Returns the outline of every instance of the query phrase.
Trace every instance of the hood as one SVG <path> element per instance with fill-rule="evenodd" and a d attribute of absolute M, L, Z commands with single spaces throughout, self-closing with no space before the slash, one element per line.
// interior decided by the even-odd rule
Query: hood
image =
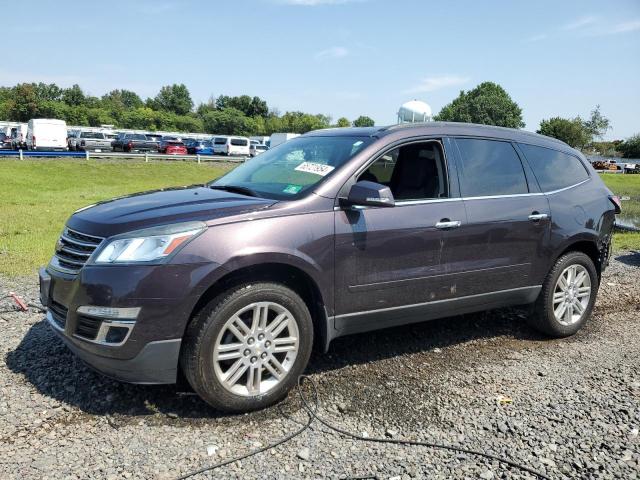
<path fill-rule="evenodd" d="M 70 228 L 86 234 L 105 237 L 149 227 L 189 221 L 207 221 L 222 217 L 245 213 L 263 209 L 275 203 L 275 200 L 257 198 L 210 188 L 201 185 L 197 186 L 169 188 L 129 195 L 98 203 L 76 211 L 69 219 L 66 225 Z"/>

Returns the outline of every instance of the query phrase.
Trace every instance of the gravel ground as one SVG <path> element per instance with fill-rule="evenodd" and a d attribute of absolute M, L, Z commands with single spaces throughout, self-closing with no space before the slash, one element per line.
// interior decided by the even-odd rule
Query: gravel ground
<path fill-rule="evenodd" d="M 553 478 L 640 478 L 640 252 L 617 255 L 606 273 L 593 318 L 582 332 L 566 340 L 547 340 L 524 325 L 521 311 L 504 310 L 448 319 L 339 339 L 333 344 L 328 355 L 313 358 L 308 370 L 318 386 L 322 415 L 343 428 L 359 434 L 447 443 L 490 452 L 525 464 Z M 38 310 L 36 278 L 0 279 L 0 443 L 0 479 L 95 478 L 171 478 L 267 444 L 296 429 L 306 418 L 295 393 L 280 405 L 261 412 L 234 416 L 217 413 L 184 388 L 124 385 L 99 376 L 77 361 L 49 330 Z M 535 478 L 528 474 L 482 458 L 426 448 L 355 442 L 316 425 L 285 445 L 195 478 L 342 478 L 369 475 L 378 478 Z M 29 313 L 17 312 L 7 293 L 14 290 L 31 305 Z"/>

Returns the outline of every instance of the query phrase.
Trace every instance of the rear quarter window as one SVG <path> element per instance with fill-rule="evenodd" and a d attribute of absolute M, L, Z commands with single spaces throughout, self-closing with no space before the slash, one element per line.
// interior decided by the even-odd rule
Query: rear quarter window
<path fill-rule="evenodd" d="M 462 195 L 468 197 L 524 194 L 528 193 L 528 187 L 522 164 L 516 151 L 510 142 L 479 139 L 460 139 L 455 140 L 461 153 L 460 184 Z"/>
<path fill-rule="evenodd" d="M 523 151 L 527 161 L 531 167 L 542 191 L 547 192 L 557 190 L 571 186 L 581 182 L 589 178 L 588 172 L 582 162 L 576 157 L 553 149 L 525 144 L 519 144 L 520 149 Z"/>

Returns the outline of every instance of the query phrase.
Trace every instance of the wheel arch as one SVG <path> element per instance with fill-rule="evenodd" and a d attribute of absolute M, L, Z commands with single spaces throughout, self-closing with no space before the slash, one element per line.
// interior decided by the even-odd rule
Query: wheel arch
<path fill-rule="evenodd" d="M 238 265 L 232 269 L 227 268 L 225 273 L 206 288 L 195 304 L 190 313 L 185 329 L 197 313 L 212 300 L 227 290 L 236 286 L 250 282 L 261 282 L 268 281 L 283 284 L 298 294 L 308 306 L 313 321 L 314 333 L 314 347 L 323 352 L 327 351 L 332 337 L 332 333 L 326 308 L 326 298 L 315 278 L 304 269 L 289 263 L 274 261 L 259 263 L 253 263 Z"/>
<path fill-rule="evenodd" d="M 596 235 L 590 236 L 582 236 L 582 235 L 568 240 L 559 250 L 553 261 L 552 265 L 555 265 L 559 258 L 560 258 L 568 252 L 575 251 L 583 253 L 589 257 L 594 263 L 599 279 L 600 279 L 602 272 L 602 267 L 608 255 L 608 245 L 606 242 L 602 243 Z"/>

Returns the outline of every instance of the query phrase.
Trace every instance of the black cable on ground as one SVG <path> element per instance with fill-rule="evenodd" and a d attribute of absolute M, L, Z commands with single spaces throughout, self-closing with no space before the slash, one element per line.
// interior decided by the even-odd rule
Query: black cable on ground
<path fill-rule="evenodd" d="M 407 446 L 420 446 L 435 449 L 452 451 L 486 458 L 532 474 L 543 480 L 551 480 L 551 478 L 531 468 L 508 459 L 489 453 L 451 445 L 420 441 L 375 437 L 366 437 L 349 432 L 330 423 L 318 415 L 319 399 L 317 385 L 309 376 L 301 375 L 298 379 L 298 394 L 308 415 L 308 421 L 298 430 L 267 446 L 251 451 L 246 454 L 191 472 L 178 478 L 177 480 L 184 480 L 192 477 L 250 457 L 271 449 L 283 444 L 300 435 L 311 427 L 312 423 L 316 420 L 326 427 L 335 432 L 358 441 L 378 443 L 383 443 Z M 302 392 L 302 384 L 305 379 L 311 384 L 313 391 L 313 407 Z M 352 480 L 359 479 L 374 479 L 379 477 L 374 475 L 349 478 Z"/>

